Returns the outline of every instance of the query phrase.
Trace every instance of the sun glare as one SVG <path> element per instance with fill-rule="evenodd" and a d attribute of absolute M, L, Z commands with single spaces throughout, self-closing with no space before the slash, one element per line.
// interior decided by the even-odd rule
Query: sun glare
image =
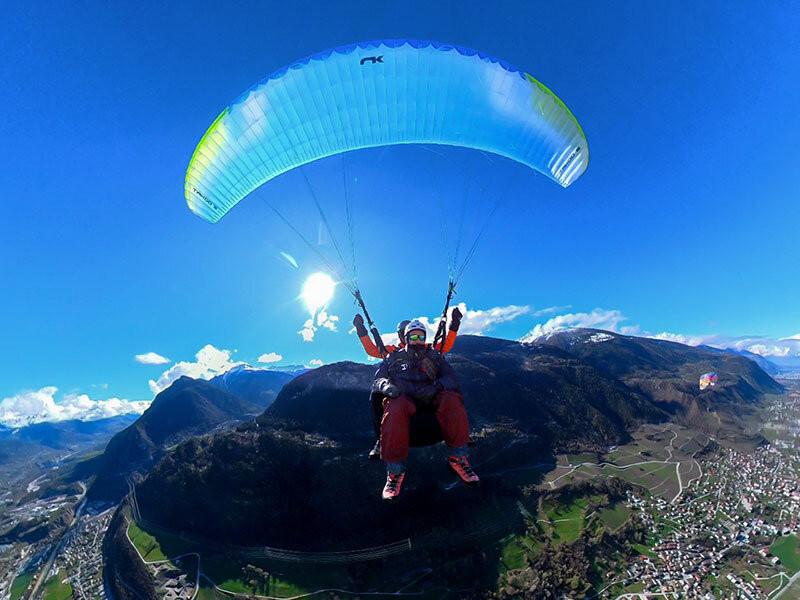
<path fill-rule="evenodd" d="M 304 283 L 301 296 L 311 314 L 315 314 L 329 303 L 333 297 L 336 284 L 332 278 L 327 274 L 322 272 L 318 272 L 309 276 Z"/>

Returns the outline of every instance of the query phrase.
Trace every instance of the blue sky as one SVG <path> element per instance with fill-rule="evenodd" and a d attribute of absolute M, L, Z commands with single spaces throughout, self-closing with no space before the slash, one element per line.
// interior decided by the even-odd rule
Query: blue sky
<path fill-rule="evenodd" d="M 213 5 L 200 2 L 81 4 L 13 2 L 5 7 L 0 42 L 0 100 L 7 110 L 0 124 L 2 210 L 0 398 L 53 385 L 60 393 L 139 400 L 153 396 L 148 384 L 177 361 L 190 361 L 207 344 L 230 353 L 230 361 L 254 362 L 263 353 L 276 352 L 289 364 L 362 358 L 356 339 L 347 333 L 355 306 L 341 288 L 328 312 L 341 318 L 336 332 L 321 329 L 310 344 L 297 335 L 308 315 L 297 297 L 305 277 L 321 268 L 318 260 L 266 209 L 262 199 L 298 198 L 296 218 L 314 214 L 301 178 L 290 174 L 270 183 L 214 227 L 193 216 L 183 200 L 183 175 L 197 141 L 221 109 L 263 76 L 310 53 L 359 40 L 408 37 L 440 40 L 481 49 L 532 73 L 562 97 L 583 125 L 593 154 L 587 174 L 567 191 L 515 164 L 450 152 L 489 189 L 508 181 L 508 200 L 498 213 L 460 287 L 457 299 L 479 313 L 472 314 L 475 331 L 517 338 L 548 324 L 595 324 L 632 332 L 681 334 L 695 340 L 750 338 L 764 345 L 799 333 L 800 133 L 800 6 L 796 3 L 495 3 L 312 3 L 260 2 Z M 428 200 L 434 185 L 447 185 L 454 203 L 459 173 L 444 173 L 437 181 L 424 170 L 445 159 L 407 148 L 347 158 L 357 216 L 356 248 L 362 289 L 379 324 L 388 331 L 401 318 L 440 312 L 446 277 L 444 252 L 406 222 L 426 224 L 433 239 L 438 235 L 436 215 Z M 326 197 L 340 195 L 341 162 L 333 159 L 309 167 L 309 175 Z M 165 365 L 141 365 L 133 357 L 150 351 L 171 359 Z M 279 254 L 291 252 L 301 267 L 295 270 Z M 213 350 L 203 356 L 219 365 L 227 359 Z"/>

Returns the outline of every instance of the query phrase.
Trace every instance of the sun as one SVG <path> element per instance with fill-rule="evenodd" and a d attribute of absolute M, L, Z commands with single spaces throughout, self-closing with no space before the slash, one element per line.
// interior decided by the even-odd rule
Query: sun
<path fill-rule="evenodd" d="M 304 283 L 302 288 L 301 297 L 310 313 L 314 315 L 323 308 L 328 305 L 333 297 L 336 284 L 334 280 L 327 274 L 322 272 L 318 272 L 309 276 Z"/>

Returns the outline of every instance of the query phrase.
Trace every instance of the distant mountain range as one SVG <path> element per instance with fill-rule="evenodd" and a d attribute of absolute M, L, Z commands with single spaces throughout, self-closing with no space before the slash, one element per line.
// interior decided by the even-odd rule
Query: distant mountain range
<path fill-rule="evenodd" d="M 88 421 L 74 420 L 38 423 L 22 427 L 13 428 L 0 425 L 0 441 L 17 440 L 37 444 L 55 449 L 65 449 L 77 444 L 86 444 L 110 434 L 135 421 L 140 416 L 135 414 L 127 414 L 109 418 Z"/>
<path fill-rule="evenodd" d="M 408 488 L 402 506 L 388 509 L 378 498 L 384 475 L 382 466 L 363 459 L 373 439 L 367 398 L 375 366 L 339 362 L 307 372 L 288 383 L 253 425 L 187 441 L 168 453 L 137 488 L 140 508 L 149 520 L 195 535 L 235 544 L 262 544 L 293 548 L 348 548 L 387 542 L 451 522 L 466 521 L 475 502 L 502 502 L 517 494 L 498 477 L 487 477 L 482 490 L 468 499 L 444 485 L 451 480 L 442 463 L 443 451 L 434 447 L 412 451 Z M 460 336 L 450 360 L 461 380 L 475 438 L 474 462 L 496 473 L 553 460 L 554 453 L 604 450 L 629 440 L 629 432 L 641 423 L 672 420 L 711 430 L 745 412 L 765 394 L 782 390 L 754 361 L 731 353 L 581 328 L 551 335 L 528 344 L 477 336 Z M 718 386 L 700 392 L 699 375 L 712 370 L 719 374 Z"/>
<path fill-rule="evenodd" d="M 297 376 L 308 370 L 304 367 L 298 366 L 292 366 L 264 369 L 255 368 L 248 366 L 238 366 L 221 375 L 212 378 L 209 383 L 244 400 L 253 404 L 263 410 L 270 406 L 283 386 Z"/>
<path fill-rule="evenodd" d="M 136 420 L 139 415 L 131 414 L 104 419 L 89 421 L 70 420 L 66 421 L 40 423 L 19 428 L 11 428 L 0 425 L 0 466 L 10 466 L 13 462 L 39 457 L 44 460 L 51 457 L 68 453 L 80 453 L 105 444 L 113 435 Z"/>
<path fill-rule="evenodd" d="M 776 376 L 786 371 L 792 370 L 790 367 L 782 367 L 770 360 L 758 354 L 756 354 L 746 350 L 728 350 L 745 357 L 755 362 L 767 373 L 772 376 Z"/>

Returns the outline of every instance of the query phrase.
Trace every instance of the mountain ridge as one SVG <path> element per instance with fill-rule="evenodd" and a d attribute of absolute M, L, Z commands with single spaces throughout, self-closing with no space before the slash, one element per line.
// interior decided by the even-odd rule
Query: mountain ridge
<path fill-rule="evenodd" d="M 127 491 L 126 478 L 133 472 L 146 469 L 160 458 L 170 447 L 190 437 L 205 434 L 255 416 L 263 410 L 290 375 L 282 373 L 249 373 L 241 380 L 236 376 L 209 381 L 183 376 L 157 395 L 147 410 L 133 423 L 112 437 L 102 454 L 77 465 L 72 475 L 73 478 L 94 478 L 88 496 L 93 499 L 117 499 Z M 237 389 L 243 396 L 232 393 L 226 389 Z M 257 391 L 253 391 L 253 380 L 258 382 Z"/>
<path fill-rule="evenodd" d="M 376 366 L 345 362 L 324 366 L 299 376 L 284 387 L 273 404 L 258 417 L 253 427 L 189 440 L 164 457 L 137 487 L 140 508 L 149 520 L 227 543 L 296 547 L 312 539 L 315 546 L 352 547 L 365 541 L 359 531 L 380 531 L 379 544 L 458 516 L 464 498 L 439 482 L 448 477 L 442 463 L 443 450 L 435 447 L 412 450 L 403 507 L 390 512 L 377 498 L 384 474 L 381 465 L 364 461 L 364 453 L 373 438 L 367 394 Z M 476 464 L 492 463 L 494 469 L 511 470 L 553 460 L 556 453 L 587 451 L 602 452 L 629 439 L 631 430 L 644 423 L 671 420 L 710 427 L 714 411 L 740 412 L 759 402 L 760 394 L 777 392 L 782 388 L 749 359 L 692 348 L 673 343 L 591 330 L 574 330 L 528 344 L 480 336 L 460 336 L 449 359 L 460 377 L 476 443 L 473 453 Z M 486 478 L 484 488 L 473 496 L 484 502 L 508 502 L 517 494 L 498 479 Z M 721 382 L 712 390 L 700 391 L 696 379 L 707 370 L 717 370 Z M 421 518 L 414 510 L 435 512 Z"/>

